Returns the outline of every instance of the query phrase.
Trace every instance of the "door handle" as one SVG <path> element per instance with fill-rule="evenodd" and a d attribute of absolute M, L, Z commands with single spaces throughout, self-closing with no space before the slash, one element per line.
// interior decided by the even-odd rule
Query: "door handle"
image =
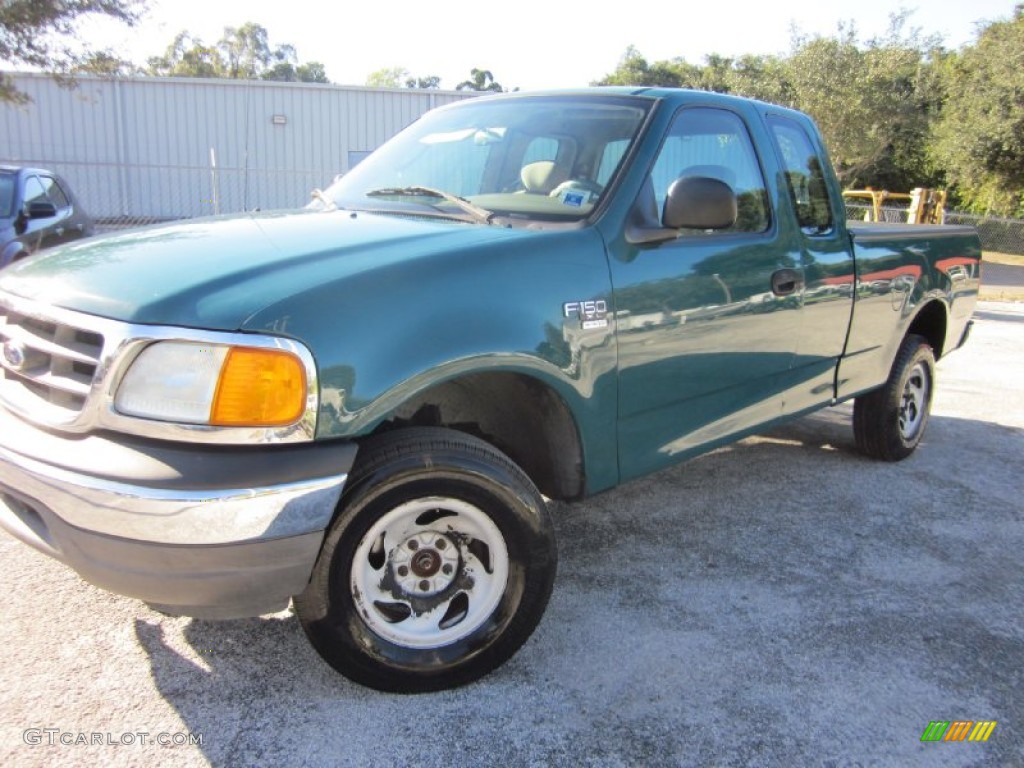
<path fill-rule="evenodd" d="M 801 271 L 788 268 L 778 270 L 771 275 L 771 289 L 773 294 L 780 297 L 790 295 L 804 289 L 804 279 Z"/>

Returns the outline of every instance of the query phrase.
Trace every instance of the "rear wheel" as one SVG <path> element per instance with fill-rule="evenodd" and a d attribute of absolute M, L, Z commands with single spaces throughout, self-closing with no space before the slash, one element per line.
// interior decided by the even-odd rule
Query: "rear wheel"
<path fill-rule="evenodd" d="M 882 387 L 855 399 L 853 423 L 856 445 L 861 452 L 873 458 L 889 461 L 898 461 L 909 456 L 921 441 L 929 417 L 934 383 L 935 360 L 931 347 L 923 337 L 909 334 L 901 344 L 888 379 Z"/>
<path fill-rule="evenodd" d="M 445 429 L 408 429 L 371 438 L 362 447 L 345 492 L 338 517 L 330 528 L 307 590 L 295 599 L 296 611 L 312 644 L 327 662 L 349 679 L 384 691 L 417 692 L 449 688 L 475 680 L 510 658 L 534 630 L 548 602 L 556 569 L 556 546 L 543 499 L 523 472 L 503 454 L 477 438 Z"/>

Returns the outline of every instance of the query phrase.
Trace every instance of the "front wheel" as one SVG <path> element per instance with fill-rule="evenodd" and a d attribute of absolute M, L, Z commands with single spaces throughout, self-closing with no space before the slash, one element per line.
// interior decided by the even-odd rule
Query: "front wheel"
<path fill-rule="evenodd" d="M 855 399 L 853 421 L 856 444 L 861 452 L 873 458 L 889 461 L 897 461 L 908 457 L 920 443 L 929 417 L 934 383 L 935 363 L 933 351 L 925 339 L 917 335 L 908 335 L 901 344 L 888 379 L 882 387 Z"/>
<path fill-rule="evenodd" d="M 306 591 L 295 599 L 296 612 L 308 637 L 321 656 L 342 674 L 359 683 L 385 691 L 422 692 L 455 687 L 483 676 L 510 658 L 531 634 L 543 614 L 552 588 L 556 566 L 556 548 L 544 501 L 526 475 L 505 455 L 475 437 L 444 429 L 409 429 L 379 435 L 364 443 L 343 496 L 339 515 L 330 528 Z"/>

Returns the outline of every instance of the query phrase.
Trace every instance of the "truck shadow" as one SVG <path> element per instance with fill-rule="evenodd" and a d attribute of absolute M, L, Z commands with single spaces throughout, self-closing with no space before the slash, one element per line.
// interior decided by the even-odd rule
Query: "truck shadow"
<path fill-rule="evenodd" d="M 1020 630 L 1019 615 L 1008 615 L 1024 572 L 997 532 L 1020 521 L 1016 461 L 1024 452 L 1024 429 L 933 415 L 926 440 L 914 457 L 895 465 L 856 457 L 848 409 L 838 407 L 780 427 L 579 503 L 551 503 L 560 545 L 560 571 L 549 610 L 533 638 L 508 664 L 480 682 L 452 692 L 404 697 L 363 689 L 338 675 L 311 649 L 295 616 L 287 612 L 245 621 L 212 622 L 147 615 L 134 622 L 138 643 L 148 654 L 153 684 L 192 734 L 203 734 L 202 752 L 212 765 L 402 763 L 420 759 L 423 764 L 534 764 L 574 753 L 585 734 L 605 731 L 610 738 L 588 742 L 588 761 L 622 762 L 657 754 L 669 762 L 684 755 L 740 754 L 800 718 L 830 733 L 825 712 L 832 697 L 858 702 L 865 711 L 902 709 L 907 689 L 928 691 L 928 705 L 954 706 L 956 696 L 933 691 L 990 690 L 986 675 L 1024 651 L 978 617 L 986 612 Z M 991 711 L 1003 716 L 1024 712 L 1024 686 L 990 689 Z M 675 714 L 650 727 L 650 701 L 671 702 Z M 783 717 L 765 697 L 768 690 L 782 691 L 793 713 Z M 907 728 L 919 732 L 929 717 L 910 702 Z M 979 666 L 962 644 L 989 648 L 996 657 Z M 934 601 L 952 579 L 958 600 Z M 425 733 L 444 733 L 443 743 L 424 743 Z M 688 737 L 671 724 L 682 719 L 690 724 Z M 747 722 L 732 712 L 758 712 Z M 557 723 L 538 712 L 563 713 Z M 984 520 L 965 516 L 984 507 Z M 860 675 L 834 674 L 837 665 Z M 727 735 L 714 724 L 730 721 Z M 856 750 L 856 727 L 847 746 Z"/>

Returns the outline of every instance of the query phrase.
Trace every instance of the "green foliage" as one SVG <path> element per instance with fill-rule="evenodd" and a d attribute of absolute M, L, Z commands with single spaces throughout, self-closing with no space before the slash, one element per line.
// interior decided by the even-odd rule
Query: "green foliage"
<path fill-rule="evenodd" d="M 456 86 L 456 90 L 464 90 L 503 92 L 504 88 L 494 80 L 493 74 L 488 70 L 473 68 L 471 71 L 471 79 L 461 82 Z"/>
<path fill-rule="evenodd" d="M 405 85 L 406 88 L 426 89 L 436 89 L 440 88 L 440 77 L 436 76 L 426 76 L 428 77 L 406 78 Z"/>
<path fill-rule="evenodd" d="M 167 76 L 242 79 L 258 79 L 293 82 L 329 82 L 323 65 L 317 61 L 299 65 L 296 49 L 288 43 L 272 48 L 267 30 L 259 24 L 248 22 L 239 27 L 225 27 L 223 37 L 213 46 L 206 44 L 186 31 L 179 32 L 162 56 L 155 56 L 148 59 L 147 74 Z"/>
<path fill-rule="evenodd" d="M 378 87 L 420 89 L 436 89 L 440 87 L 440 77 L 436 76 L 418 77 L 411 76 L 408 70 L 402 67 L 393 67 L 377 70 L 369 75 L 366 82 L 367 86 Z"/>
<path fill-rule="evenodd" d="M 1013 20 L 994 22 L 982 31 L 976 44 L 947 59 L 943 71 L 946 101 L 936 128 L 932 155 L 958 189 L 962 203 L 976 212 L 1024 216 L 1024 6 L 1017 5 Z"/>
<path fill-rule="evenodd" d="M 816 118 L 842 182 L 851 186 L 888 187 L 907 178 L 905 188 L 924 185 L 929 176 L 923 149 L 927 144 L 931 119 L 940 99 L 936 82 L 928 75 L 932 60 L 938 53 L 938 40 L 923 37 L 915 30 L 905 31 L 907 13 L 892 15 L 888 34 L 859 46 L 854 26 L 840 28 L 835 37 L 794 38 L 792 52 L 786 61 L 792 104 Z"/>
<path fill-rule="evenodd" d="M 630 85 L 656 87 L 684 87 L 682 68 L 691 67 L 683 60 L 678 58 L 673 60 L 656 62 L 652 65 L 644 58 L 634 46 L 629 46 L 621 58 L 616 70 L 593 84 L 598 85 Z"/>
<path fill-rule="evenodd" d="M 163 56 L 156 56 L 148 59 L 147 73 L 152 75 L 190 77 L 205 77 L 209 78 L 224 77 L 225 66 L 216 47 L 204 44 L 201 40 L 194 38 L 185 30 L 177 34 Z"/>
<path fill-rule="evenodd" d="M 840 25 L 832 36 L 806 36 L 795 30 L 789 52 L 783 55 L 726 57 L 709 54 L 699 66 L 679 58 L 650 62 L 634 47 L 627 48 L 616 69 L 595 84 L 686 87 L 751 97 L 805 111 L 817 122 L 843 185 L 907 191 L 915 187 L 954 184 L 953 194 L 975 210 L 1024 216 L 1024 5 L 1018 5 L 1013 20 L 991 23 L 981 31 L 977 43 L 956 54 L 943 49 L 939 38 L 926 36 L 908 26 L 909 12 L 892 14 L 886 35 L 861 42 L 853 25 Z"/>
<path fill-rule="evenodd" d="M 370 73 L 367 78 L 366 85 L 373 87 L 380 87 L 401 88 L 403 82 L 409 75 L 408 70 L 403 67 L 392 67 L 388 68 L 383 68 Z"/>
<path fill-rule="evenodd" d="M 109 51 L 94 51 L 85 56 L 82 60 L 73 66 L 71 71 L 75 74 L 88 74 L 107 77 L 129 76 L 140 73 L 139 68 L 131 62 L 120 58 Z"/>
<path fill-rule="evenodd" d="M 96 62 L 94 51 L 84 50 L 76 33 L 76 24 L 82 16 L 106 16 L 131 25 L 137 22 L 144 8 L 143 0 L 77 0 L 70 2 L 63 0 L 3 0 L 0 4 L 0 62 L 16 66 L 25 65 L 63 75 Z M 23 103 L 29 100 L 27 95 L 15 87 L 10 77 L 0 71 L 0 101 Z"/>

